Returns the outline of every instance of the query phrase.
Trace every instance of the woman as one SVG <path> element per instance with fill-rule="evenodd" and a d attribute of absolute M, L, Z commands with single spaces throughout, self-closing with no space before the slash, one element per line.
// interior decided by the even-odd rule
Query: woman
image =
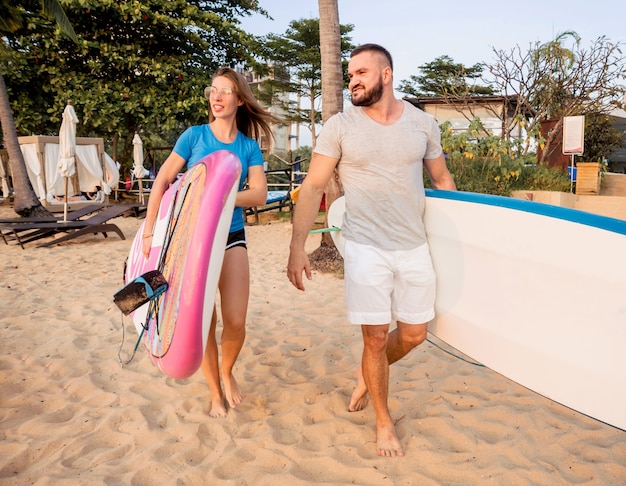
<path fill-rule="evenodd" d="M 192 166 L 207 155 L 218 150 L 229 150 L 239 157 L 242 167 L 239 191 L 236 196 L 234 213 L 218 286 L 220 292 L 223 327 L 221 339 L 221 368 L 219 361 L 216 333 L 217 314 L 214 307 L 208 340 L 202 364 L 202 369 L 211 392 L 211 404 L 210 417 L 226 417 L 227 407 L 234 408 L 240 405 L 243 397 L 239 386 L 233 375 L 233 367 L 245 341 L 245 325 L 249 295 L 249 266 L 242 208 L 264 204 L 267 196 L 267 187 L 261 151 L 257 142 L 263 134 L 268 139 L 272 137 L 270 123 L 281 121 L 263 109 L 254 97 L 245 79 L 231 68 L 221 68 L 214 74 L 211 85 L 204 90 L 210 106 L 209 124 L 190 127 L 179 138 L 173 150 L 160 169 L 153 185 L 148 204 L 143 237 L 143 253 L 147 257 L 150 251 L 152 231 L 162 196 L 181 170 Z"/>

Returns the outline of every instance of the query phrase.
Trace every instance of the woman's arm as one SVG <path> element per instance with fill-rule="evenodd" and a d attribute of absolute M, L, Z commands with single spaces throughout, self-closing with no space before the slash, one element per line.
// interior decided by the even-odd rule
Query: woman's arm
<path fill-rule="evenodd" d="M 249 167 L 248 172 L 248 188 L 238 192 L 235 201 L 235 206 L 242 207 L 248 207 L 264 205 L 267 199 L 267 185 L 266 176 L 262 164 Z"/>

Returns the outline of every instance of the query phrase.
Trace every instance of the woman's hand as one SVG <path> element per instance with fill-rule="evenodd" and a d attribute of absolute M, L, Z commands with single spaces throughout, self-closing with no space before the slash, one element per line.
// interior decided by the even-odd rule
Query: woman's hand
<path fill-rule="evenodd" d="M 142 252 L 144 255 L 147 260 L 149 257 L 152 242 L 152 238 L 153 238 L 152 234 L 145 234 L 143 235 L 142 236 Z"/>

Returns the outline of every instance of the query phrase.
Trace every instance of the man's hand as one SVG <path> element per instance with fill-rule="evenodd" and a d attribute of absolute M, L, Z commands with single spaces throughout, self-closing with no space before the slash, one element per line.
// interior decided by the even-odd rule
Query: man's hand
<path fill-rule="evenodd" d="M 287 270 L 287 275 L 291 283 L 299 290 L 304 291 L 305 289 L 302 279 L 303 272 L 305 273 L 308 280 L 312 279 L 309 259 L 304 249 L 298 250 L 294 250 L 292 249 L 289 256 Z"/>

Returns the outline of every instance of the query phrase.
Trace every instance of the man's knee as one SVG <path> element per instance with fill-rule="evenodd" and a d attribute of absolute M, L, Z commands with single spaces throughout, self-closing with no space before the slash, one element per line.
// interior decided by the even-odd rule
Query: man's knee
<path fill-rule="evenodd" d="M 364 346 L 373 352 L 385 352 L 388 341 L 388 326 L 376 326 L 366 325 L 362 326 L 363 334 Z"/>
<path fill-rule="evenodd" d="M 411 349 L 418 346 L 424 342 L 427 336 L 427 324 L 417 325 L 410 325 L 398 323 L 398 328 L 400 332 L 400 339 L 403 345 Z"/>

